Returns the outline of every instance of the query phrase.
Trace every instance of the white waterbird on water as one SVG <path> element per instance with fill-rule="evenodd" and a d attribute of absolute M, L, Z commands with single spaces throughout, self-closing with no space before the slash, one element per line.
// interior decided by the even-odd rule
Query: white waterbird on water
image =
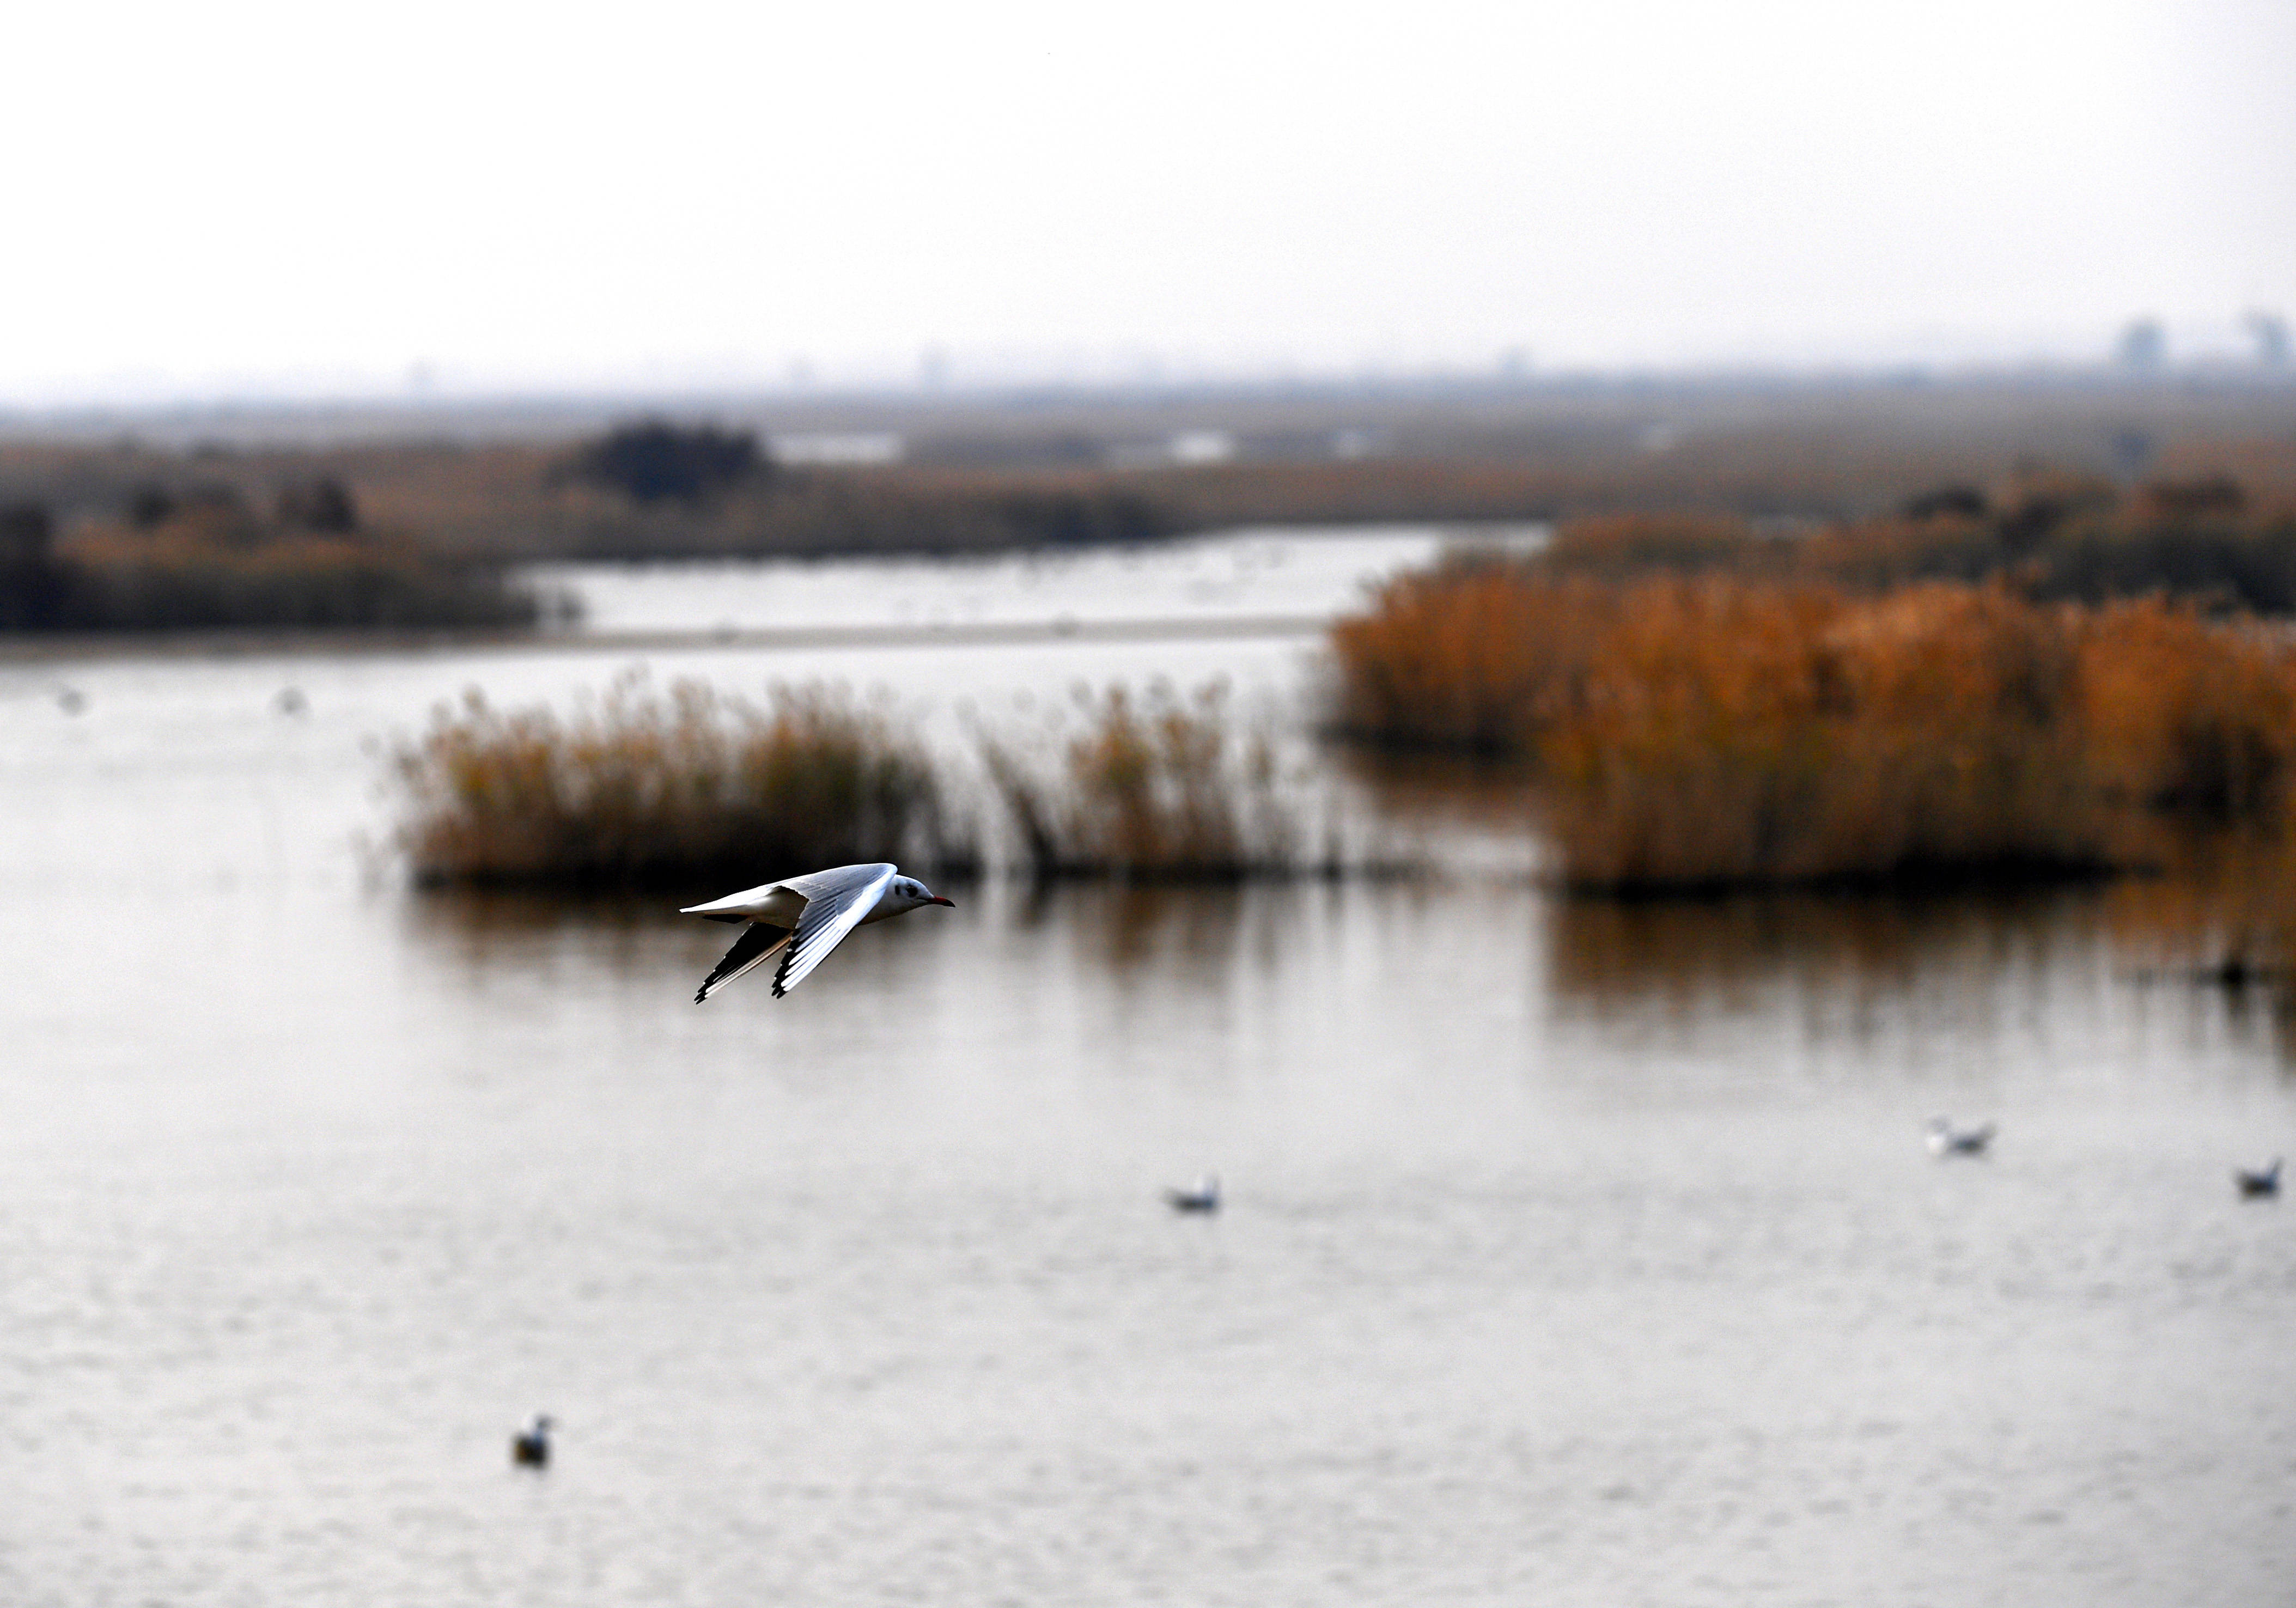
<path fill-rule="evenodd" d="M 1207 1213 L 1217 1212 L 1221 1205 L 1220 1183 L 1216 1175 L 1205 1174 L 1190 1188 L 1167 1187 L 1164 1192 L 1166 1202 L 1175 1211 Z"/>
<path fill-rule="evenodd" d="M 1984 1153 L 1997 1132 L 1995 1125 L 1989 1122 L 1971 1129 L 1956 1129 L 1948 1117 L 1932 1118 L 1929 1125 L 1927 1144 L 1932 1154 L 1941 1158 L 1956 1154 L 1978 1155 Z"/>
<path fill-rule="evenodd" d="M 773 956 L 782 956 L 772 991 L 777 998 L 801 981 L 853 929 L 928 905 L 953 907 L 953 900 L 935 895 L 919 881 L 901 875 L 894 864 L 876 863 L 837 867 L 763 885 L 681 911 L 716 921 L 745 924 L 745 930 L 696 991 L 697 1003 Z"/>

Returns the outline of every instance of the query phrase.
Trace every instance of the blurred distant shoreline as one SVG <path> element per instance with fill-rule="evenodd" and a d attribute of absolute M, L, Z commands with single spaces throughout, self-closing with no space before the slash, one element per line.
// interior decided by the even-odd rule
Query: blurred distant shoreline
<path fill-rule="evenodd" d="M 1328 431 L 1386 427 L 1406 456 L 1463 431 L 1722 414 L 1857 413 L 1909 422 L 1946 414 L 1971 421 L 1997 414 L 2072 417 L 2095 409 L 2159 416 L 2230 406 L 2296 406 L 2296 365 L 2218 360 L 2145 368 L 2090 365 L 1685 369 L 1193 380 L 1162 382 L 646 388 L 376 392 L 0 404 L 0 442 L 105 443 L 129 438 L 158 447 L 322 447 L 398 442 L 567 444 L 637 415 L 709 420 L 771 435 L 901 435 L 908 461 L 982 466 L 1026 463 L 1084 466 L 1212 421 L 1241 432 L 1249 451 L 1287 454 L 1330 446 Z"/>
<path fill-rule="evenodd" d="M 693 650 L 811 652 L 846 649 L 919 649 L 1076 643 L 1128 643 L 1320 637 L 1332 623 L 1323 615 L 1251 615 L 1231 617 L 1147 617 L 1084 620 L 1071 619 L 675 630 L 594 630 L 511 628 L 328 630 L 286 628 L 160 632 L 0 633 L 0 663 L 33 663 L 140 654 L 183 658 L 235 658 L 312 654 L 512 652 L 536 649 L 605 655 Z"/>
<path fill-rule="evenodd" d="M 2235 483 L 2252 510 L 2296 508 L 2296 381 L 2280 368 L 2226 366 L 2144 373 L 2072 371 L 1970 376 L 1680 377 L 816 395 L 575 398 L 0 414 L 0 632 L 520 629 L 550 624 L 549 603 L 506 583 L 516 567 L 538 562 L 950 555 L 1095 547 L 1257 526 L 1559 521 L 1616 513 L 1682 513 L 1733 516 L 1779 535 L 1815 530 L 2050 471 L 2128 488 L 2216 477 Z"/>

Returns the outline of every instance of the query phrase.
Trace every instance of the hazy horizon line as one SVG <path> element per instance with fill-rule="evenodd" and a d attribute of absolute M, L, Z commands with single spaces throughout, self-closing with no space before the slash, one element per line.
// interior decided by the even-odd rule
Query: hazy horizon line
<path fill-rule="evenodd" d="M 1472 368 L 1450 365 L 1376 370 L 1243 370 L 1178 373 L 863 376 L 840 381 L 752 378 L 504 381 L 468 387 L 281 386 L 29 398 L 0 396 L 0 426 L 93 424 L 102 421 L 371 413 L 398 416 L 503 412 L 587 414 L 605 409 L 871 406 L 906 409 L 1050 398 L 1074 403 L 1365 395 L 1419 392 L 1532 397 L 1659 389 L 1680 390 L 2024 385 L 2134 388 L 2216 381 L 2258 387 L 2296 386 L 2296 365 L 2214 351 L 2136 366 L 2103 356 L 2082 360 L 2047 357 L 1942 361 L 1732 361 Z"/>

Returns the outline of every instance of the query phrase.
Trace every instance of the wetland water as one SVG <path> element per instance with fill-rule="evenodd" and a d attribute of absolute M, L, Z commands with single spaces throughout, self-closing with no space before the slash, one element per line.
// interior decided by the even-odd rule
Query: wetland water
<path fill-rule="evenodd" d="M 8 979 L 0 1078 L 0 1600 L 12 1604 L 2169 1604 L 2282 1601 L 2296 1540 L 2296 1216 L 2234 1198 L 2228 1169 L 2296 1147 L 2296 1082 L 2262 1003 L 2137 980 L 2107 892 L 1907 906 L 1806 899 L 1616 907 L 1553 900 L 1513 874 L 1209 892 L 959 886 L 959 907 L 864 931 L 786 1001 L 749 980 L 701 1008 L 690 997 L 725 934 L 644 898 L 584 903 L 414 896 L 359 852 L 388 823 L 373 745 L 472 684 L 504 703 L 598 687 L 615 660 L 545 646 L 485 652 L 94 660 L 0 665 L 0 886 Z M 653 675 L 882 684 L 934 724 L 955 703 L 1160 674 L 1298 700 L 1313 671 L 1298 639 L 761 652 L 709 647 L 649 653 Z M 600 606 L 603 627 L 775 623 L 727 600 L 784 595 L 798 576 L 718 576 L 701 611 Z M 1150 615 L 1139 571 L 1086 556 L 1058 580 L 1075 615 Z M 1936 1112 L 2002 1126 L 1989 1160 L 1934 1162 L 1920 1131 Z M 507 1435 L 536 1410 L 560 1420 L 558 1464 L 539 1479 L 507 1466 Z M 1227 1185 L 1218 1218 L 1176 1218 L 1156 1192 L 1212 1169 Z M 1348 588 L 1275 607 L 1247 581 L 1238 613 L 1335 607 Z M 865 565 L 804 572 L 881 605 Z M 922 578 L 913 619 L 953 604 Z"/>

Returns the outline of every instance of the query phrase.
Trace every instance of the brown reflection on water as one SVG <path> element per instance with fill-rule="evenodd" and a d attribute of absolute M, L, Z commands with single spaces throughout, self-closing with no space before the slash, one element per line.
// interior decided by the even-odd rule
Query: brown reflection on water
<path fill-rule="evenodd" d="M 1285 915 L 1297 914 L 1290 902 L 1259 898 L 1247 887 L 1054 882 L 959 886 L 960 903 L 988 906 L 996 923 L 1023 933 L 1062 932 L 1080 953 L 1121 983 L 1182 981 L 1198 985 L 1226 982 L 1245 957 L 1247 928 L 1252 932 L 1249 958 L 1257 969 L 1270 972 L 1283 962 Z M 729 941 L 733 931 L 677 914 L 685 898 L 668 895 L 451 888 L 429 890 L 399 901 L 408 936 L 471 973 L 572 948 L 613 969 L 636 972 L 644 951 L 660 956 L 665 933 Z"/>
<path fill-rule="evenodd" d="M 2296 945 L 2290 915 L 2288 851 L 2279 845 L 2218 843 L 2178 874 L 2131 877 L 2112 886 L 2102 902 L 2104 918 L 2135 978 L 2152 988 L 2210 995 L 2221 1000 L 2227 1020 L 2240 1029 L 2270 1032 L 2282 1052 L 2285 1072 L 2296 1078 L 2296 966 L 2292 966 L 2292 947 Z"/>
<path fill-rule="evenodd" d="M 501 965 L 515 967 L 573 947 L 623 973 L 637 971 L 640 953 L 667 928 L 693 920 L 677 915 L 678 899 L 658 895 L 583 894 L 512 889 L 445 888 L 427 890 L 396 900 L 403 930 L 422 947 L 449 956 L 460 972 L 474 978 Z"/>
<path fill-rule="evenodd" d="M 950 948 L 957 923 L 930 924 L 856 946 L 840 970 L 880 975 L 887 988 L 915 989 L 908 967 L 949 968 L 972 983 L 989 974 L 1067 975 L 1104 990 L 1128 1012 L 1201 1011 L 1212 1002 L 1279 997 L 1347 944 L 1408 943 L 1460 974 L 1496 980 L 1509 968 L 1554 1014 L 1698 1040 L 1723 1018 L 1767 1022 L 1811 1041 L 1858 1042 L 1909 1032 L 1985 1032 L 2056 1009 L 2090 1014 L 2112 997 L 2196 1012 L 2250 1044 L 2270 1042 L 2296 1068 L 2296 988 L 2270 970 L 2232 987 L 2206 974 L 2210 948 L 2194 939 L 2223 907 L 2220 890 L 2164 878 L 2015 892 L 1911 898 L 1805 892 L 1673 900 L 1623 900 L 1560 894 L 1508 878 L 1500 890 L 1442 878 L 1402 885 L 1306 883 L 1213 887 L 1078 882 L 977 883 L 958 890 L 964 944 Z M 531 993 L 683 997 L 728 939 L 728 931 L 676 915 L 677 898 L 660 894 L 591 896 L 467 890 L 430 891 L 398 900 L 401 929 L 470 995 L 518 985 Z M 1544 940 L 1527 952 L 1486 926 L 1493 908 L 1518 906 Z"/>
<path fill-rule="evenodd" d="M 1070 923 L 1083 948 L 1124 985 L 1136 987 L 1153 980 L 1183 980 L 1198 984 L 1224 982 L 1235 971 L 1244 939 L 1247 892 L 1243 888 L 1066 883 L 1034 887 L 1026 899 L 1033 922 L 1061 919 Z M 1272 965 L 1275 958 L 1263 943 L 1262 964 Z"/>
<path fill-rule="evenodd" d="M 1343 743 L 1325 745 L 1334 773 L 1359 795 L 1369 817 L 1377 824 L 1369 858 L 1407 864 L 1431 861 L 1458 867 L 1502 865 L 1529 870 L 1540 861 L 1532 807 L 1532 771 L 1522 764 L 1418 753 L 1391 754 Z"/>
<path fill-rule="evenodd" d="M 2222 884 L 2163 877 L 2048 889 L 1912 897 L 1801 892 L 1644 902 L 1557 895 L 1548 924 L 1547 977 L 1559 1011 L 1614 1022 L 1660 1023 L 1691 1035 L 1719 1015 L 1798 1021 L 1808 1038 L 1866 1042 L 1891 1032 L 1950 1033 L 1989 1021 L 1988 1033 L 2062 1012 L 2100 1020 L 2125 1008 L 2160 1010 L 2216 1024 L 2233 1040 L 2273 1046 L 2284 1076 L 2296 1076 L 2296 975 L 2274 967 L 2228 980 L 2218 972 L 2226 925 L 2242 919 L 2243 894 Z"/>
<path fill-rule="evenodd" d="M 1330 751 L 1342 773 L 1364 789 L 1370 800 L 1390 817 L 1427 825 L 1464 825 L 1480 829 L 1529 831 L 1534 768 L 1525 763 L 1466 759 L 1441 753 L 1391 753 L 1352 744 L 1334 743 Z"/>
<path fill-rule="evenodd" d="M 2060 892 L 1915 898 L 1788 893 L 1675 900 L 1618 900 L 1591 896 L 1556 898 L 1550 949 L 1552 983 L 1562 998 L 1602 1010 L 1660 1009 L 1678 1014 L 1713 1004 L 1746 1004 L 1759 991 L 1784 980 L 1851 1000 L 1899 993 L 1940 966 L 1974 965 L 1996 973 L 2007 967 L 2044 965 L 2095 923 L 2095 893 Z"/>

